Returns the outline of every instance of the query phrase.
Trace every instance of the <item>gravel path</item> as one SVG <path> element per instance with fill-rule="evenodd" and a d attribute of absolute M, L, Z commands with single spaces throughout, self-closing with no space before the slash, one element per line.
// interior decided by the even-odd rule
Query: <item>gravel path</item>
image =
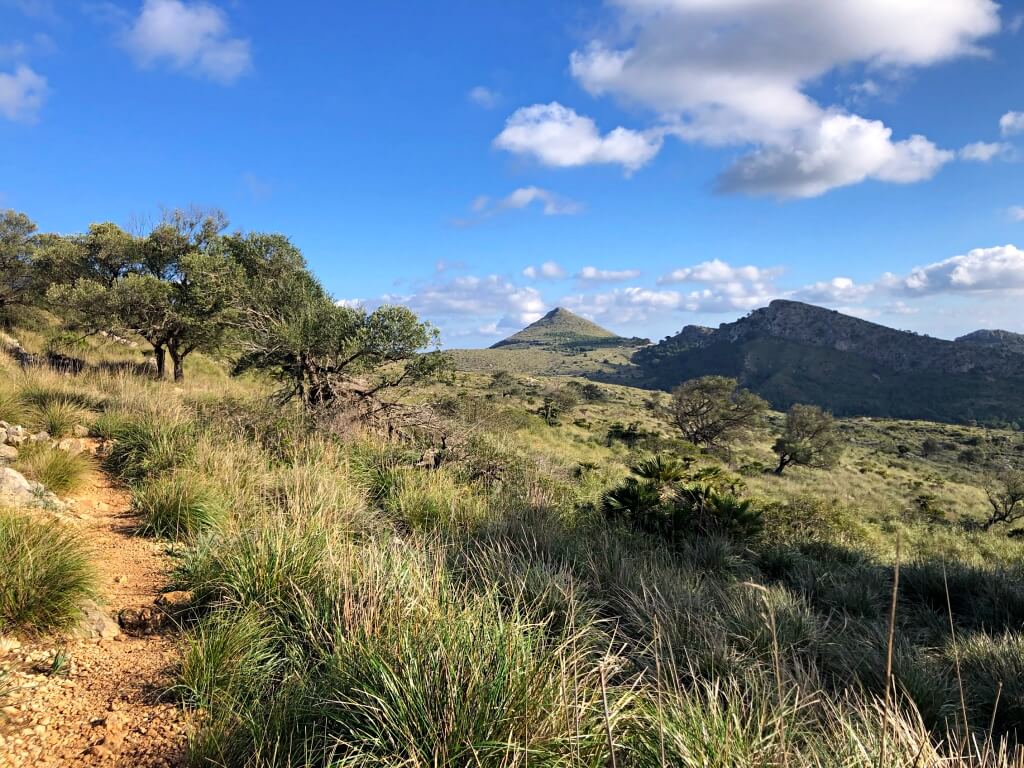
<path fill-rule="evenodd" d="M 170 679 L 177 654 L 174 636 L 165 631 L 142 634 L 136 627 L 131 634 L 119 627 L 117 620 L 127 608 L 128 615 L 149 617 L 166 582 L 170 561 L 164 546 L 134 535 L 129 495 L 98 472 L 85 490 L 71 497 L 76 504 L 64 516 L 90 541 L 100 576 L 102 604 L 91 612 L 87 629 L 72 637 L 52 637 L 29 640 L 0 638 L 0 666 L 10 670 L 5 682 L 19 687 L 0 704 L 0 768 L 95 765 L 137 767 L 184 765 L 185 715 L 171 703 L 158 699 Z M 51 673 L 54 656 L 62 651 L 69 659 L 64 673 Z"/>

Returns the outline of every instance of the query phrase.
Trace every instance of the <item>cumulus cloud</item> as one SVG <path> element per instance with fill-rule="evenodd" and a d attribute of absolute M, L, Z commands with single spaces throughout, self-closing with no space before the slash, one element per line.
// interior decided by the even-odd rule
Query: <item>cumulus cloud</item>
<path fill-rule="evenodd" d="M 658 283 L 663 284 L 693 282 L 704 283 L 717 283 L 738 281 L 755 282 L 767 282 L 781 275 L 781 269 L 775 268 L 764 268 L 751 265 L 735 267 L 720 259 L 712 259 L 693 266 L 677 269 L 658 278 Z"/>
<path fill-rule="evenodd" d="M 594 121 L 556 102 L 520 108 L 509 117 L 503 130 L 494 140 L 495 147 L 517 154 L 530 156 L 543 164 L 555 167 L 569 167 L 593 164 L 619 164 L 628 172 L 635 171 L 651 160 L 659 151 L 663 141 L 661 131 L 641 132 L 619 127 L 603 135 L 599 131 Z"/>
<path fill-rule="evenodd" d="M 965 146 L 959 150 L 958 155 L 961 159 L 976 162 L 987 163 L 996 158 L 1010 153 L 1012 149 L 1011 145 L 1003 142 L 975 142 Z"/>
<path fill-rule="evenodd" d="M 830 280 L 817 282 L 803 287 L 792 294 L 791 297 L 801 301 L 819 304 L 858 303 L 868 298 L 875 290 L 875 286 L 871 283 L 859 284 L 849 277 L 835 277 Z"/>
<path fill-rule="evenodd" d="M 627 287 L 606 292 L 591 294 L 579 294 L 563 297 L 559 303 L 577 313 L 594 320 L 606 319 L 623 324 L 644 322 L 654 315 L 678 309 L 682 306 L 683 298 L 682 294 L 674 290 L 655 290 L 638 287 Z"/>
<path fill-rule="evenodd" d="M 478 219 L 484 219 L 506 211 L 526 209 L 536 203 L 545 216 L 575 215 L 585 210 L 582 204 L 540 187 L 529 186 L 515 189 L 505 197 L 493 200 L 487 196 L 480 196 L 473 201 L 471 209 Z M 471 224 L 471 221 L 459 220 L 459 224 Z"/>
<path fill-rule="evenodd" d="M 174 68 L 226 84 L 232 83 L 250 70 L 252 65 L 250 40 L 232 36 L 226 13 L 216 6 L 203 2 L 186 3 L 182 0 L 146 0 L 140 13 L 125 34 L 124 43 L 140 65 L 146 68 L 164 61 Z"/>
<path fill-rule="evenodd" d="M 927 179 L 953 157 L 920 135 L 894 142 L 889 128 L 879 122 L 820 106 L 805 91 L 833 70 L 861 67 L 868 72 L 927 66 L 959 56 L 979 54 L 981 40 L 999 30 L 998 5 L 990 0 L 945 0 L 939 12 L 931 0 L 770 0 L 610 0 L 620 13 L 626 44 L 595 40 L 570 56 L 572 75 L 593 95 L 608 95 L 652 109 L 663 121 L 663 130 L 687 140 L 717 145 L 755 145 L 757 149 L 728 170 L 718 187 L 724 191 L 792 197 L 817 196 L 832 188 L 869 179 L 905 183 Z"/>
<path fill-rule="evenodd" d="M 911 183 L 930 178 L 954 156 L 952 152 L 941 149 L 919 134 L 898 143 L 891 140 L 892 131 L 881 122 L 852 115 L 831 114 L 798 135 L 790 145 L 766 147 L 741 158 L 722 174 L 716 187 L 721 192 L 772 196 L 782 198 L 803 198 L 819 196 L 832 189 L 873 179 L 895 183 Z"/>
<path fill-rule="evenodd" d="M 336 306 L 354 309 L 364 309 L 364 299 L 354 298 L 352 299 L 340 299 L 335 302 Z"/>
<path fill-rule="evenodd" d="M 600 269 L 593 266 L 584 266 L 580 271 L 575 274 L 575 279 L 581 282 L 587 283 L 620 282 L 637 278 L 641 275 L 641 271 L 637 269 L 609 270 L 605 269 Z"/>
<path fill-rule="evenodd" d="M 467 97 L 471 102 L 484 109 L 491 109 L 497 106 L 501 96 L 495 91 L 484 86 L 475 86 L 468 92 Z"/>
<path fill-rule="evenodd" d="M 1009 111 L 1002 116 L 999 122 L 1000 130 L 1003 136 L 1009 136 L 1024 133 L 1024 112 L 1014 111 Z"/>
<path fill-rule="evenodd" d="M 496 328 L 517 328 L 539 319 L 547 308 L 539 291 L 531 286 L 519 286 L 498 275 L 478 276 L 466 275 L 455 277 L 448 281 L 437 281 L 426 284 L 408 295 L 386 295 L 381 298 L 382 303 L 401 304 L 426 317 L 435 321 L 450 319 L 457 321 L 469 318 L 501 318 L 494 321 Z"/>
<path fill-rule="evenodd" d="M 39 111 L 45 101 L 48 91 L 47 79 L 26 65 L 19 65 L 12 73 L 0 72 L 0 116 L 12 121 L 28 123 L 37 122 Z"/>
<path fill-rule="evenodd" d="M 912 296 L 924 296 L 943 293 L 967 293 L 1015 292 L 1024 290 L 1024 252 L 1012 244 L 974 249 L 964 254 L 912 270 L 905 278 L 887 274 L 880 283 L 891 290 Z"/>
<path fill-rule="evenodd" d="M 780 295 L 773 281 L 783 272 L 776 268 L 764 268 L 751 265 L 743 266 L 734 266 L 720 259 L 712 259 L 695 265 L 674 270 L 658 278 L 658 285 L 686 283 L 702 284 L 706 286 L 683 295 L 682 307 L 695 312 L 723 312 L 733 310 L 747 310 L 763 304 Z"/>
<path fill-rule="evenodd" d="M 566 272 L 557 262 L 551 261 L 546 261 L 538 266 L 528 266 L 522 270 L 522 275 L 530 279 L 561 279 L 566 276 Z"/>
<path fill-rule="evenodd" d="M 1024 221 L 1024 206 L 1011 206 L 1008 210 L 1008 215 L 1012 220 L 1020 222 Z"/>

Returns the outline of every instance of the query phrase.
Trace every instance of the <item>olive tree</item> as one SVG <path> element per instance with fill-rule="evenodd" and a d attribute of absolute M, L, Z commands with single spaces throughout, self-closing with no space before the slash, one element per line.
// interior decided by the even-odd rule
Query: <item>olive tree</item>
<path fill-rule="evenodd" d="M 991 508 L 991 512 L 988 518 L 981 526 L 986 530 L 997 524 L 1010 524 L 1024 518 L 1024 470 L 1016 469 L 1011 469 L 1002 473 L 997 482 L 986 488 L 986 494 Z"/>
<path fill-rule="evenodd" d="M 774 473 L 780 476 L 788 465 L 797 465 L 825 469 L 835 466 L 842 452 L 842 447 L 832 414 L 815 405 L 794 404 L 787 413 L 783 434 L 776 441 L 773 447 L 779 461 Z"/>
<path fill-rule="evenodd" d="M 673 390 L 667 413 L 670 420 L 680 431 L 685 439 L 694 444 L 711 450 L 728 448 L 729 444 L 747 433 L 759 424 L 768 408 L 767 403 L 757 395 L 740 387 L 735 379 L 721 376 L 706 376 L 685 382 Z"/>
<path fill-rule="evenodd" d="M 240 295 L 239 320 L 235 344 L 239 352 L 232 372 L 258 371 L 268 373 L 282 383 L 281 400 L 299 398 L 310 409 L 375 402 L 380 392 L 439 373 L 447 359 L 427 349 L 439 345 L 439 332 L 405 307 L 383 306 L 369 313 L 361 309 L 337 305 L 307 269 L 298 250 L 280 234 L 227 237 L 225 244 L 244 273 L 244 290 Z"/>
<path fill-rule="evenodd" d="M 5 325 L 10 324 L 14 308 L 29 305 L 36 297 L 36 283 L 33 263 L 38 244 L 38 237 L 35 224 L 25 214 L 10 210 L 0 212 L 0 324 Z"/>
<path fill-rule="evenodd" d="M 175 382 L 184 379 L 184 359 L 197 349 L 215 350 L 234 320 L 240 269 L 220 243 L 219 232 L 227 225 L 221 213 L 193 210 L 172 212 L 146 236 L 133 236 L 111 223 L 93 225 L 87 234 L 49 248 L 51 269 L 72 275 L 71 282 L 51 288 L 48 297 L 70 326 L 88 333 L 103 331 L 139 335 L 152 346 L 158 378 L 164 378 L 168 354 L 171 358 Z"/>

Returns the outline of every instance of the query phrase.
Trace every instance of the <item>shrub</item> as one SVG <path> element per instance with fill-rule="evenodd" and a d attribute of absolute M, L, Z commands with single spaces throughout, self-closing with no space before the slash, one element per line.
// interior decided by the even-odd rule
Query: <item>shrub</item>
<path fill-rule="evenodd" d="M 0 585 L 0 633 L 14 631 L 45 632 L 69 627 L 80 618 L 83 602 L 95 592 L 96 580 L 87 549 L 80 538 L 57 521 L 43 521 L 27 515 L 4 510 L 0 510 Z"/>
<path fill-rule="evenodd" d="M 22 446 L 14 467 L 27 477 L 40 483 L 53 493 L 60 495 L 71 493 L 81 487 L 93 469 L 93 463 L 86 454 L 75 454 L 56 448 L 44 443 L 35 443 Z"/>
<path fill-rule="evenodd" d="M 191 539 L 201 532 L 220 524 L 226 517 L 227 509 L 223 499 L 201 480 L 191 474 L 179 472 L 155 477 L 138 487 L 133 493 L 133 510 L 142 520 L 141 531 L 148 534 L 178 540 Z"/>
<path fill-rule="evenodd" d="M 145 417 L 135 420 L 128 420 L 115 425 L 106 422 L 103 427 L 112 427 L 113 446 L 104 461 L 104 468 L 125 482 L 135 483 L 157 474 L 169 471 L 185 461 L 191 452 L 190 430 L 180 424 L 173 422 L 163 422 L 153 417 Z"/>

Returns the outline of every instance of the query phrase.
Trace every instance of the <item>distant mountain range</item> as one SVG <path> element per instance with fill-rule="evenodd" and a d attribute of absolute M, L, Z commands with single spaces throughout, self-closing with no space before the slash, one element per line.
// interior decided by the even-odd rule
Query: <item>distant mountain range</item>
<path fill-rule="evenodd" d="M 731 375 L 781 409 L 797 402 L 816 403 L 840 415 L 867 415 L 947 421 L 1024 422 L 1024 336 L 1004 331 L 984 330 L 950 341 L 898 330 L 801 302 L 777 300 L 745 317 L 714 329 L 690 325 L 674 336 L 636 351 L 631 361 L 640 368 L 640 380 L 650 387 L 670 389 L 686 379 L 711 374 Z"/>

